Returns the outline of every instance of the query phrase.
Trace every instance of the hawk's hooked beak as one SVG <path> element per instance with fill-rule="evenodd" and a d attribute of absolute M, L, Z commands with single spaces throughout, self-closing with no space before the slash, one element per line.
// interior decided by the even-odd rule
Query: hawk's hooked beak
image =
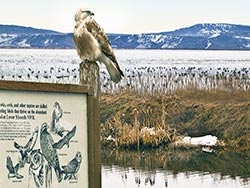
<path fill-rule="evenodd" d="M 94 13 L 90 11 L 89 10 L 89 15 L 92 16 L 94 16 Z"/>

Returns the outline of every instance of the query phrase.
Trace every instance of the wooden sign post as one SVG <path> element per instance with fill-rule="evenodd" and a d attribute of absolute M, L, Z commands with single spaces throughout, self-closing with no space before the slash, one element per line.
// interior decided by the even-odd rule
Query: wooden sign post
<path fill-rule="evenodd" d="M 92 62 L 86 61 L 80 64 L 80 82 L 81 84 L 86 86 L 93 87 L 93 105 L 90 105 L 96 107 L 92 109 L 93 111 L 90 121 L 94 121 L 91 123 L 94 125 L 91 130 L 94 132 L 90 134 L 94 136 L 89 137 L 89 143 L 93 143 L 94 147 L 90 147 L 90 157 L 94 159 L 92 164 L 91 163 L 92 168 L 90 170 L 90 174 L 94 176 L 90 180 L 90 184 L 91 184 L 93 188 L 100 188 L 101 186 L 101 157 L 100 150 L 101 152 L 100 145 L 100 93 L 100 80 L 99 67 L 96 62 Z"/>
<path fill-rule="evenodd" d="M 0 81 L 0 165 L 0 187 L 9 188 L 25 188 L 29 187 L 34 188 L 63 188 L 67 187 L 74 188 L 101 188 L 100 142 L 99 127 L 100 118 L 99 115 L 99 71 L 92 83 L 81 74 L 81 85 L 57 84 L 26 82 Z M 91 68 L 94 64 L 86 64 Z"/>

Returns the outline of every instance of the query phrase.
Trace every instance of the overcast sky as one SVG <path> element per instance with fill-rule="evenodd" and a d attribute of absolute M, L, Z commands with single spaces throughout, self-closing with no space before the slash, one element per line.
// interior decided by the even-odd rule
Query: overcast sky
<path fill-rule="evenodd" d="M 155 32 L 170 31 L 184 27 L 187 27 L 199 23 L 226 23 L 250 25 L 250 15 L 249 11 L 250 7 L 250 0 L 5 0 L 1 0 L 0 5 L 0 24 L 12 24 L 39 28 L 50 29 L 63 32 L 72 32 L 74 23 L 74 14 L 79 7 L 84 7 L 88 8 L 95 13 L 94 17 L 104 29 L 107 33 L 142 33 Z"/>

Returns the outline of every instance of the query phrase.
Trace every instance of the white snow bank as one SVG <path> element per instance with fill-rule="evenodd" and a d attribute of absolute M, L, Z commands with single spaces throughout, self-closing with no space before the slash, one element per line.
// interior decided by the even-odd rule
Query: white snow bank
<path fill-rule="evenodd" d="M 184 137 L 182 141 L 184 144 L 199 145 L 210 146 L 214 146 L 217 142 L 218 140 L 216 136 L 208 135 L 200 137 L 193 137 L 193 138 L 188 136 Z"/>

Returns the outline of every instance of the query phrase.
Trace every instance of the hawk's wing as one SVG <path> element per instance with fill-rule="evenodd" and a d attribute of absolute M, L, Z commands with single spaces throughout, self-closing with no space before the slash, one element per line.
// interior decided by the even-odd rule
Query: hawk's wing
<path fill-rule="evenodd" d="M 85 25 L 87 29 L 93 36 L 98 42 L 100 46 L 101 50 L 111 61 L 116 63 L 118 65 L 117 61 L 110 43 L 108 38 L 105 32 L 104 31 L 96 21 L 90 17 L 85 20 Z"/>
<path fill-rule="evenodd" d="M 33 143 L 33 138 L 32 136 L 24 147 L 27 152 L 31 151 L 32 141 Z"/>
<path fill-rule="evenodd" d="M 61 149 L 64 145 L 68 145 L 69 148 L 69 142 L 71 138 L 75 135 L 76 130 L 76 126 L 74 126 L 72 130 L 67 133 L 64 137 L 57 142 L 55 143 L 53 143 L 53 148 L 57 149 Z"/>

